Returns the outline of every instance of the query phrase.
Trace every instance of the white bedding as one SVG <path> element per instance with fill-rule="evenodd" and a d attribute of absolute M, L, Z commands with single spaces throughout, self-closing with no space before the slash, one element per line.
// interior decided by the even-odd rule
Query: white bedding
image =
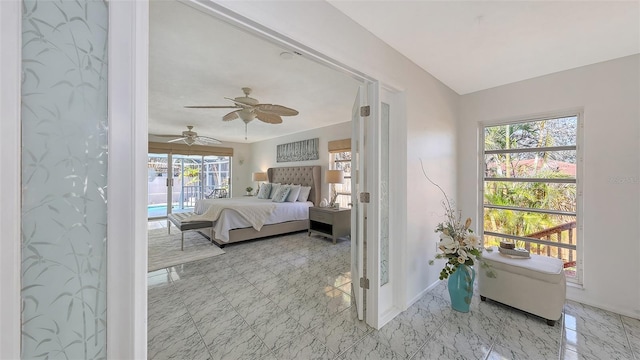
<path fill-rule="evenodd" d="M 276 207 L 264 222 L 264 225 L 273 224 L 297 220 L 304 220 L 308 219 L 309 207 L 313 206 L 313 202 L 292 202 L 276 203 L 269 199 L 259 199 L 256 197 L 245 197 L 241 198 L 231 198 L 209 199 L 197 200 L 195 208 L 195 214 L 205 214 L 212 203 L 218 203 L 227 202 L 231 204 L 236 204 L 240 203 L 247 204 L 272 204 Z M 251 223 L 236 211 L 231 209 L 224 209 L 218 218 L 214 223 L 215 238 L 223 242 L 229 242 L 229 230 L 240 228 L 252 227 Z"/>

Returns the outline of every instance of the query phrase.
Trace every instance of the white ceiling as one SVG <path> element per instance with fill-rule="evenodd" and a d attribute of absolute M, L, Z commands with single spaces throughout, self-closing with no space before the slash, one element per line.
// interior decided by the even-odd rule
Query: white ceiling
<path fill-rule="evenodd" d="M 331 4 L 458 93 L 465 94 L 586 65 L 640 53 L 640 1 L 632 1 L 423 1 L 352 1 L 328 0 Z"/>
<path fill-rule="evenodd" d="M 282 59 L 279 54 L 286 50 L 240 30 L 186 5 L 173 1 L 150 1 L 150 16 L 149 133 L 159 135 L 178 135 L 190 124 L 198 134 L 213 137 L 225 142 L 255 142 L 311 129 L 349 121 L 358 83 L 348 76 L 297 55 L 289 60 Z M 256 119 L 248 124 L 248 140 L 244 140 L 244 123 L 239 119 L 224 123 L 220 118 L 234 109 L 185 109 L 184 105 L 234 105 L 224 97 L 232 98 L 244 96 L 241 87 L 249 87 L 253 89 L 251 96 L 263 103 L 279 104 L 298 110 L 300 115 L 283 118 L 283 123 L 275 125 L 264 123 Z"/>
<path fill-rule="evenodd" d="M 190 124 L 200 134 L 220 139 L 224 142 L 254 142 L 311 129 L 348 121 L 357 84 L 352 78 L 299 56 L 284 61 L 279 55 L 285 49 L 242 31 L 177 1 L 150 1 L 150 15 L 149 134 L 180 134 Z M 603 61 L 640 53 L 640 1 L 586 1 L 340 1 L 330 0 L 330 3 L 458 93 L 464 94 Z M 184 105 L 230 105 L 224 98 L 242 96 L 241 87 L 253 87 L 252 96 L 261 102 L 279 104 L 299 110 L 300 114 L 294 117 L 283 117 L 283 124 L 271 125 L 255 120 L 248 125 L 248 140 L 244 141 L 244 123 L 239 119 L 223 123 L 220 118 L 232 109 L 185 109 Z"/>

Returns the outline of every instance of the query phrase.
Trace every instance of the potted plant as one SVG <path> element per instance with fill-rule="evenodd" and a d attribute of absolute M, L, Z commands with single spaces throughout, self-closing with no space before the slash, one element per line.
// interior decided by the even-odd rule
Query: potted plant
<path fill-rule="evenodd" d="M 252 194 L 253 188 L 251 186 L 247 186 L 245 190 L 246 190 L 246 194 L 247 196 L 251 196 Z"/>

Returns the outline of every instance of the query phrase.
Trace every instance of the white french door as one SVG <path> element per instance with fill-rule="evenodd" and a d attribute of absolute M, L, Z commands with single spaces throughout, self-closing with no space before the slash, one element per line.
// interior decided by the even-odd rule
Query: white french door
<path fill-rule="evenodd" d="M 377 147 L 376 134 L 378 107 L 373 105 L 378 102 L 377 93 L 378 83 L 368 83 L 359 87 L 352 110 L 352 172 L 351 267 L 352 281 L 358 318 L 362 320 L 366 318 L 368 324 L 375 327 L 378 321 L 377 308 L 378 281 L 377 276 L 378 247 L 377 230 L 378 207 L 376 200 L 378 193 L 374 190 L 379 182 L 375 179 L 377 159 L 376 152 Z"/>
<path fill-rule="evenodd" d="M 352 285 L 354 293 L 357 312 L 359 321 L 364 319 L 364 290 L 360 278 L 364 279 L 364 265 L 366 261 L 364 252 L 365 224 L 365 209 L 359 198 L 360 192 L 364 191 L 364 179 L 363 172 L 365 161 L 364 152 L 362 151 L 364 140 L 364 121 L 360 115 L 361 107 L 364 106 L 365 94 L 365 90 L 364 86 L 360 86 L 356 95 L 352 111 L 352 188 L 351 235 L 351 265 Z"/>

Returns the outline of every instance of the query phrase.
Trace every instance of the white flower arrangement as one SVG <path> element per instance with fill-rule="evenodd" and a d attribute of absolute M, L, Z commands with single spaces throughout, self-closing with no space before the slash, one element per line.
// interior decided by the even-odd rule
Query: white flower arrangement
<path fill-rule="evenodd" d="M 445 210 L 446 221 L 438 224 L 435 230 L 436 233 L 440 233 L 440 239 L 438 247 L 442 253 L 438 253 L 435 257 L 437 259 L 448 259 L 440 273 L 439 280 L 447 279 L 461 265 L 473 266 L 475 261 L 479 261 L 482 267 L 489 267 L 482 260 L 482 252 L 479 239 L 470 228 L 472 222 L 471 218 L 467 218 L 463 224 L 461 211 L 456 211 L 453 207 L 448 197 L 442 188 L 434 182 L 427 176 L 421 161 L 422 170 L 426 179 L 443 193 L 444 197 L 443 206 Z M 435 260 L 430 260 L 428 264 L 433 265 Z M 488 276 L 493 277 L 492 272 L 488 271 Z"/>
<path fill-rule="evenodd" d="M 435 258 L 440 259 L 444 258 L 448 259 L 440 273 L 439 278 L 442 280 L 447 278 L 461 265 L 474 266 L 474 260 L 481 261 L 482 253 L 479 244 L 478 238 L 469 227 L 472 221 L 469 217 L 463 224 L 461 220 L 461 212 L 453 210 L 447 200 L 445 204 L 447 221 L 441 223 L 436 227 L 435 232 L 440 233 L 440 241 L 437 247 L 443 252 L 437 254 Z M 433 266 L 433 259 L 429 263 Z"/>

